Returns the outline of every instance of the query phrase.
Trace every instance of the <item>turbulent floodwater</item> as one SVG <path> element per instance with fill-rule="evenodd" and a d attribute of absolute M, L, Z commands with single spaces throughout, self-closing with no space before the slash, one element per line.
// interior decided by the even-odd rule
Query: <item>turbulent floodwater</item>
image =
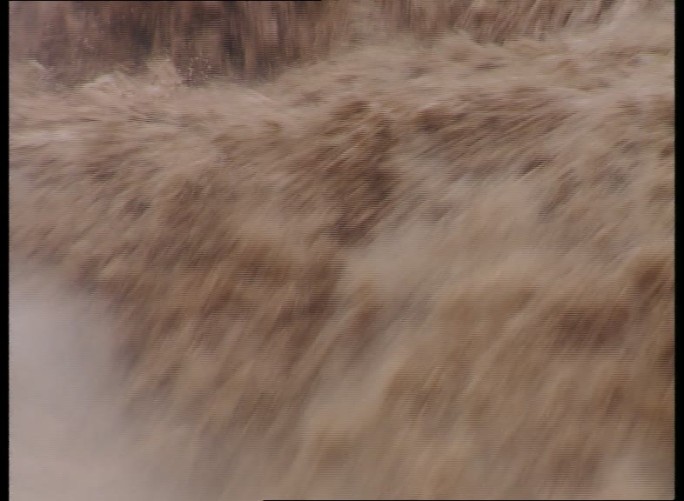
<path fill-rule="evenodd" d="M 597 25 L 559 31 L 542 39 L 512 38 L 496 44 L 477 42 L 467 31 L 448 33 L 425 44 L 399 35 L 344 48 L 320 61 L 289 69 L 273 80 L 250 84 L 217 80 L 200 87 L 187 86 L 169 61 L 151 61 L 147 72 L 133 77 L 114 72 L 72 89 L 57 85 L 50 71 L 33 62 L 14 62 L 10 74 L 10 231 L 12 255 L 21 263 L 40 263 L 41 268 L 13 268 L 11 288 L 11 485 L 16 500 L 63 492 L 64 498 L 117 499 L 172 499 L 166 488 L 185 499 L 332 498 L 669 498 L 673 494 L 674 361 L 674 47 L 672 3 L 628 1 Z"/>
<path fill-rule="evenodd" d="M 76 291 L 41 267 L 14 264 L 11 271 L 10 292 L 10 499 L 17 501 L 35 501 L 43 499 L 78 501 L 93 500 L 167 501 L 189 499 L 198 495 L 169 474 L 150 466 L 150 456 L 143 456 L 138 428 L 125 418 L 118 403 L 109 336 L 115 335 L 115 328 L 109 312 L 85 293 Z M 606 477 L 601 487 L 593 493 L 592 499 L 647 499 L 655 494 L 668 497 L 669 476 L 634 450 L 616 463 Z M 151 459 L 163 464 L 167 459 L 158 457 Z"/>

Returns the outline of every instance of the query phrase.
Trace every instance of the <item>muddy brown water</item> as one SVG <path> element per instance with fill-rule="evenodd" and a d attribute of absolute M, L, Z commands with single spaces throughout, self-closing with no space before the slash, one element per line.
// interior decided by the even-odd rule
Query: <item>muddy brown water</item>
<path fill-rule="evenodd" d="M 14 501 L 62 500 L 77 501 L 93 500 L 170 501 L 193 498 L 190 486 L 162 472 L 156 463 L 146 456 L 136 440 L 136 426 L 125 419 L 116 396 L 115 360 L 112 356 L 112 336 L 116 335 L 114 324 L 105 308 L 87 294 L 67 286 L 42 268 L 12 264 L 10 281 L 10 498 Z M 636 452 L 616 464 L 601 488 L 590 497 L 596 499 L 666 499 L 671 492 L 665 473 L 659 474 Z"/>

